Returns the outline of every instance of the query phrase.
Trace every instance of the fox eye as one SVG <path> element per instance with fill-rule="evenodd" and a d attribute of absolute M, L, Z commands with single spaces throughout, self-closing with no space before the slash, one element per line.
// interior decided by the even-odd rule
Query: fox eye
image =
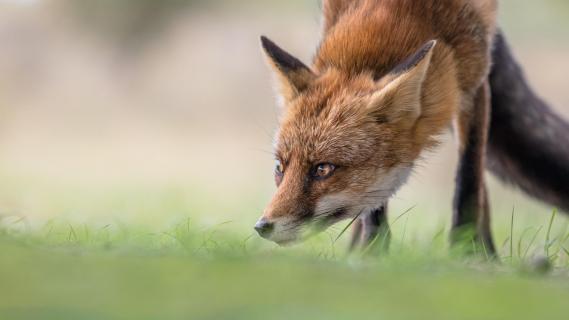
<path fill-rule="evenodd" d="M 319 164 L 314 167 L 311 174 L 313 178 L 318 179 L 325 179 L 329 177 L 333 174 L 336 169 L 336 166 L 332 164 L 326 163 L 321 163 L 323 164 Z"/>
<path fill-rule="evenodd" d="M 284 167 L 281 161 L 280 160 L 276 160 L 275 169 L 275 173 L 279 175 L 283 175 L 284 171 Z"/>
<path fill-rule="evenodd" d="M 279 160 L 276 161 L 275 169 L 275 173 L 274 178 L 275 176 L 275 182 L 278 187 L 281 183 L 283 179 L 284 173 L 284 167 L 281 161 Z"/>

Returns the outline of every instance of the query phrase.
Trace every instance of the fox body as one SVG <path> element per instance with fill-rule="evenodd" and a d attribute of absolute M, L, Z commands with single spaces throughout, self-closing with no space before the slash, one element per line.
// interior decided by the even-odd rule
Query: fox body
<path fill-rule="evenodd" d="M 454 204 L 453 240 L 464 234 L 470 234 L 490 251 L 494 250 L 490 232 L 489 212 L 483 174 L 490 122 L 490 75 L 493 43 L 496 36 L 496 17 L 497 5 L 495 0 L 328 0 L 323 3 L 324 28 L 323 37 L 311 66 L 306 65 L 263 36 L 262 44 L 270 65 L 276 74 L 283 106 L 281 123 L 275 139 L 276 168 L 275 179 L 278 189 L 255 228 L 264 237 L 283 245 L 303 238 L 302 228 L 310 223 L 320 230 L 344 219 L 355 218 L 353 247 L 370 243 L 381 232 L 390 233 L 386 220 L 388 200 L 406 181 L 423 152 L 437 146 L 437 137 L 447 129 L 452 128 L 459 141 L 460 164 L 457 170 L 457 187 Z"/>

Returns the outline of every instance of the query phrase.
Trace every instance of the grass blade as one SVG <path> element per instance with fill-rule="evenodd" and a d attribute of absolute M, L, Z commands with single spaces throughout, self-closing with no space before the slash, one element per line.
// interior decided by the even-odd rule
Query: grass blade
<path fill-rule="evenodd" d="M 529 251 L 533 245 L 537 238 L 537 237 L 542 229 L 543 229 L 543 226 L 540 226 L 536 231 L 532 239 L 528 245 L 523 256 L 524 261 L 529 252 Z"/>
<path fill-rule="evenodd" d="M 514 237 L 513 231 L 514 227 L 514 221 L 515 209 L 515 205 L 512 210 L 511 216 L 510 233 L 510 262 L 512 263 L 514 259 L 513 249 Z"/>
<path fill-rule="evenodd" d="M 551 246 L 550 239 L 551 231 L 554 220 L 557 213 L 557 209 L 554 209 L 551 215 L 547 231 L 546 236 L 544 250 L 545 251 L 545 255 L 549 258 L 549 249 Z"/>
<path fill-rule="evenodd" d="M 342 230 L 333 242 L 334 245 L 343 235 L 353 224 L 361 215 L 364 211 L 366 209 L 362 209 Z"/>
<path fill-rule="evenodd" d="M 522 247 L 523 241 L 528 231 L 532 229 L 532 227 L 528 227 L 523 230 L 518 241 L 517 254 L 519 259 L 522 259 Z"/>

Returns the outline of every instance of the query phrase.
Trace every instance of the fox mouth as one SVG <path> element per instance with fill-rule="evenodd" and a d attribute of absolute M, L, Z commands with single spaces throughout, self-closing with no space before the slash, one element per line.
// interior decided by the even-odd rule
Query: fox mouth
<path fill-rule="evenodd" d="M 292 239 L 277 240 L 273 240 L 273 242 L 282 247 L 288 247 L 293 245 L 301 241 L 300 239 L 294 238 L 290 238 Z"/>
<path fill-rule="evenodd" d="M 282 241 L 274 241 L 278 244 L 282 246 L 288 246 L 293 244 L 299 242 L 306 240 L 324 231 L 331 226 L 345 219 L 349 218 L 349 212 L 345 207 L 341 207 L 329 213 L 320 215 L 323 217 L 318 216 L 314 216 L 308 219 L 304 219 L 296 223 L 296 227 L 288 231 L 296 232 L 306 226 L 305 232 L 302 232 L 300 236 L 289 239 Z"/>
<path fill-rule="evenodd" d="M 260 235 L 265 239 L 273 242 L 283 247 L 290 246 L 308 239 L 324 231 L 332 225 L 350 217 L 350 210 L 345 207 L 340 207 L 335 210 L 315 215 L 307 215 L 297 220 L 288 223 L 282 226 L 270 234 L 264 235 Z"/>
<path fill-rule="evenodd" d="M 320 232 L 323 231 L 332 225 L 344 219 L 348 218 L 348 209 L 342 207 L 335 210 L 330 213 L 323 215 L 323 219 L 318 219 L 318 217 L 314 218 L 312 223 L 316 232 Z"/>

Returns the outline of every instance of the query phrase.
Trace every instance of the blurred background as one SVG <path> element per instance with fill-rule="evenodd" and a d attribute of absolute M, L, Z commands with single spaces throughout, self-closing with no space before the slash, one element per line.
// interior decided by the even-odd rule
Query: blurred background
<path fill-rule="evenodd" d="M 273 192 L 271 141 L 279 117 L 275 106 L 270 74 L 259 48 L 258 37 L 263 33 L 308 63 L 320 36 L 320 12 L 318 1 L 99 0 L 0 0 L 0 213 L 4 218 L 24 220 L 27 226 L 40 226 L 53 219 L 89 224 L 126 223 L 161 228 L 187 217 L 200 225 L 209 226 L 230 222 L 228 227 L 247 235 Z M 569 71 L 569 2 L 565 0 L 529 1 L 502 0 L 501 23 L 534 88 L 564 116 L 569 116 L 569 91 L 566 84 Z M 394 199 L 393 209 L 396 213 L 416 205 L 409 227 L 430 236 L 449 223 L 456 157 L 453 140 L 447 136 L 447 141 L 436 153 L 427 155 L 409 184 Z M 523 219 L 547 220 L 552 208 L 535 203 L 517 191 L 504 187 L 492 180 L 491 199 L 496 214 L 495 228 L 507 227 L 513 206 Z"/>

